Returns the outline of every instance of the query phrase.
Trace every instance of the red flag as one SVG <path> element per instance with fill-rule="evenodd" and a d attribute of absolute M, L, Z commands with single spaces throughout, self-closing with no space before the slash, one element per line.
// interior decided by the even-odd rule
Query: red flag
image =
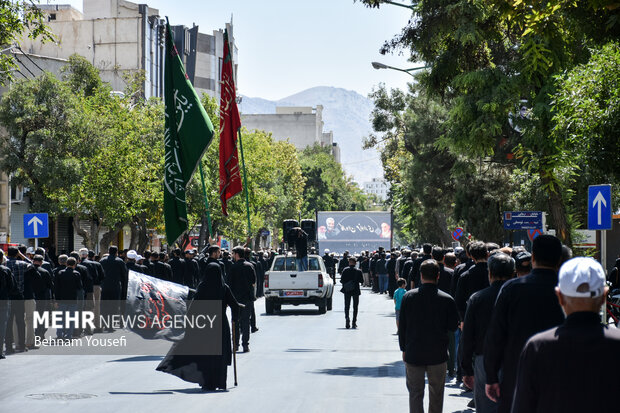
<path fill-rule="evenodd" d="M 221 76 L 220 124 L 220 142 L 219 146 L 220 154 L 219 164 L 220 184 L 220 197 L 223 214 L 227 217 L 227 201 L 235 195 L 242 191 L 242 184 L 239 169 L 239 163 L 237 147 L 237 134 L 241 126 L 240 116 L 238 110 L 236 102 L 236 94 L 233 76 L 232 58 L 230 53 L 227 32 L 225 29 L 224 38 L 224 49 Z"/>

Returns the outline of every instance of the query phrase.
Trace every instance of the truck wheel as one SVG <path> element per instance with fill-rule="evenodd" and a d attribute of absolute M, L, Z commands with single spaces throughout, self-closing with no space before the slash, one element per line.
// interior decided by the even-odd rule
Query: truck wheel
<path fill-rule="evenodd" d="M 270 299 L 265 299 L 265 302 L 266 314 L 273 314 L 274 312 L 274 304 L 272 300 Z"/>
<path fill-rule="evenodd" d="M 318 303 L 318 308 L 319 314 L 325 314 L 327 310 L 327 298 L 322 298 Z"/>
<path fill-rule="evenodd" d="M 330 311 L 332 310 L 332 305 L 333 297 L 329 297 L 327 300 L 327 310 Z"/>

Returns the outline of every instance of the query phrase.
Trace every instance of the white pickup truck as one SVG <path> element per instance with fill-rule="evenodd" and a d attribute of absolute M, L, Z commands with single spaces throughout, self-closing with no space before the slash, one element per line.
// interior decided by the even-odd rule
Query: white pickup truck
<path fill-rule="evenodd" d="M 308 271 L 299 271 L 296 264 L 296 260 L 294 254 L 276 256 L 269 271 L 265 274 L 264 287 L 266 314 L 273 314 L 275 310 L 280 311 L 282 304 L 298 305 L 303 304 L 314 304 L 318 306 L 319 313 L 323 314 L 332 309 L 332 297 L 334 289 L 334 282 L 327 272 L 322 257 L 315 255 L 308 255 Z"/>

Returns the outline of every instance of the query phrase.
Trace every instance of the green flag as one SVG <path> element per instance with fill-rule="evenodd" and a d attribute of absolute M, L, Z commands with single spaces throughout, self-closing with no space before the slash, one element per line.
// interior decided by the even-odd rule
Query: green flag
<path fill-rule="evenodd" d="M 186 188 L 196 168 L 213 137 L 213 126 L 196 93 L 186 74 L 185 69 L 174 44 L 169 24 L 166 23 L 166 34 L 165 75 L 164 83 L 165 117 L 165 133 L 164 137 L 165 153 L 164 188 L 164 210 L 166 237 L 169 244 L 173 244 L 188 227 L 187 222 Z"/>

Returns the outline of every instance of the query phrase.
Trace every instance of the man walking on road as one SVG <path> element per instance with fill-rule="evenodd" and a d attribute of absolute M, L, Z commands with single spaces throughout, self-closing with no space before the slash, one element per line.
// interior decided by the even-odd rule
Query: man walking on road
<path fill-rule="evenodd" d="M 437 284 L 440 273 L 439 266 L 435 260 L 430 259 L 423 262 L 420 266 L 421 286 L 405 294 L 402 301 L 401 306 L 398 335 L 400 347 L 406 367 L 407 387 L 409 391 L 409 402 L 410 412 L 417 413 L 424 413 L 423 403 L 425 382 L 425 374 L 428 379 L 429 385 L 429 413 L 442 413 L 443 405 L 445 378 L 447 372 L 448 348 L 448 333 L 456 330 L 459 318 L 454 300 L 449 295 L 438 289 Z"/>
<path fill-rule="evenodd" d="M 487 377 L 486 392 L 490 400 L 499 401 L 498 413 L 510 413 L 514 393 L 519 356 L 527 340 L 534 334 L 559 325 L 564 321 L 564 315 L 554 290 L 558 282 L 557 270 L 562 254 L 562 243 L 553 235 L 540 235 L 534 239 L 532 249 L 532 271 L 529 275 L 511 280 L 505 283 L 497 298 L 488 332 L 486 336 L 484 350 L 484 364 Z M 502 374 L 500 383 L 500 369 Z"/>
<path fill-rule="evenodd" d="M 356 268 L 356 261 L 355 257 L 349 257 L 349 266 L 343 270 L 341 277 L 341 282 L 343 286 L 341 290 L 345 295 L 345 328 L 349 329 L 351 327 L 350 322 L 349 313 L 351 298 L 353 301 L 353 318 L 352 327 L 357 329 L 357 318 L 359 302 L 359 297 L 361 293 L 360 288 L 360 284 L 363 284 L 363 276 L 361 270 Z"/>
<path fill-rule="evenodd" d="M 462 357 L 463 381 L 467 387 L 474 389 L 474 398 L 477 413 L 495 413 L 497 409 L 497 404 L 486 396 L 485 390 L 486 378 L 483 359 L 484 342 L 497 296 L 503 284 L 508 280 L 514 277 L 515 271 L 515 263 L 511 257 L 503 253 L 499 253 L 490 257 L 488 263 L 490 286 L 472 295 L 468 301 L 462 332 Z"/>
<path fill-rule="evenodd" d="M 561 267 L 556 292 L 561 306 L 567 317 L 565 322 L 560 326 L 535 335 L 527 343 L 520 357 L 514 402 L 512 406 L 512 413 L 529 413 L 618 412 L 617 391 L 620 386 L 620 376 L 609 366 L 618 366 L 620 362 L 620 330 L 602 325 L 598 313 L 605 300 L 606 292 L 604 270 L 598 262 L 590 258 L 580 257 L 568 261 Z"/>
<path fill-rule="evenodd" d="M 254 288 L 256 281 L 256 277 L 254 269 L 251 264 L 245 260 L 245 250 L 243 246 L 236 246 L 232 251 L 234 263 L 231 267 L 229 281 L 230 288 L 237 302 L 246 306 L 241 308 L 239 320 L 235 325 L 235 347 L 238 348 L 241 337 L 244 352 L 249 352 L 250 328 L 250 317 L 254 292 Z"/>

